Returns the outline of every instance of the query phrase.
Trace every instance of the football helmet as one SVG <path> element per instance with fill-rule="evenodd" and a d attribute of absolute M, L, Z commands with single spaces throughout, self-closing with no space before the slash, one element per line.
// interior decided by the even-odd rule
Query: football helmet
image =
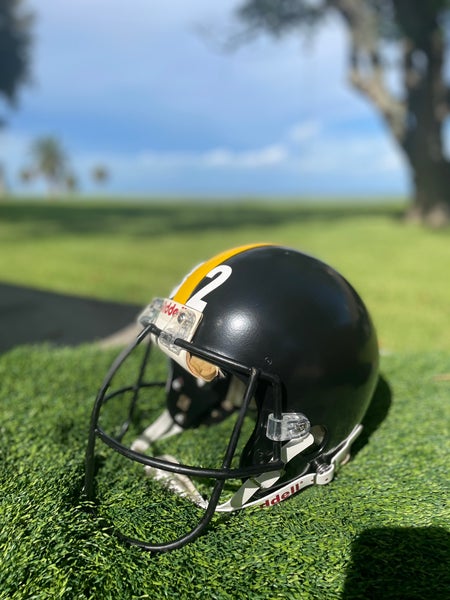
<path fill-rule="evenodd" d="M 270 507 L 290 497 L 306 486 L 327 484 L 332 480 L 338 467 L 349 458 L 350 447 L 362 429 L 361 423 L 376 385 L 378 369 L 378 348 L 375 330 L 365 305 L 351 285 L 333 268 L 313 257 L 296 250 L 269 244 L 252 244 L 228 250 L 195 267 L 167 298 L 155 298 L 137 319 L 143 328 L 133 342 L 123 350 L 111 367 L 97 395 L 92 414 L 86 458 L 85 491 L 90 501 L 96 498 L 97 466 L 95 444 L 99 440 L 116 453 L 143 465 L 148 478 L 141 474 L 142 481 L 151 480 L 161 493 L 161 484 L 203 509 L 199 522 L 188 532 L 174 540 L 146 542 L 117 531 L 117 535 L 128 542 L 151 551 L 163 551 L 180 547 L 200 535 L 208 525 L 216 512 L 228 512 L 252 506 Z M 197 434 L 225 421 L 230 424 L 228 441 L 218 466 L 193 466 L 167 455 L 154 456 L 153 448 L 163 440 L 196 427 Z M 127 444 L 124 440 L 132 424 L 140 418 L 139 404 L 143 396 L 155 394 L 164 385 L 162 413 Z M 100 418 L 112 398 L 123 397 L 131 395 L 126 417 L 115 434 L 107 432 Z M 120 370 L 122 375 L 131 354 L 140 346 L 137 381 L 111 389 L 112 380 Z M 155 353 L 149 353 L 154 346 L 167 356 L 168 375 L 160 381 L 148 379 L 147 371 Z M 198 482 L 213 481 L 212 490 L 208 497 L 198 491 Z M 224 500 L 229 481 L 235 486 Z M 150 503 L 147 518 L 152 520 Z"/>

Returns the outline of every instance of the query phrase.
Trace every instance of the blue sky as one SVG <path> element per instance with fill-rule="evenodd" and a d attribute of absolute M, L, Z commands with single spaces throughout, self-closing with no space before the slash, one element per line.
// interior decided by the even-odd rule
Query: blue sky
<path fill-rule="evenodd" d="M 347 87 L 345 61 L 348 40 L 339 21 L 331 19 L 310 44 L 293 35 L 278 42 L 263 36 L 231 53 L 219 49 L 232 24 L 232 12 L 241 0 L 133 0 L 79 0 L 70 3 L 51 0 L 28 0 L 37 15 L 32 85 L 23 92 L 17 112 L 1 107 L 10 125 L 0 132 L 0 160 L 5 167 L 10 187 L 18 193 L 42 188 L 24 188 L 16 174 L 27 163 L 30 141 L 41 135 L 54 135 L 62 141 L 85 193 L 94 191 L 89 175 L 92 166 L 99 163 L 108 166 L 112 176 L 104 191 L 116 194 L 142 195 L 231 196 L 277 195 L 353 197 L 408 193 L 408 174 L 401 155 L 391 141 L 372 106 Z"/>

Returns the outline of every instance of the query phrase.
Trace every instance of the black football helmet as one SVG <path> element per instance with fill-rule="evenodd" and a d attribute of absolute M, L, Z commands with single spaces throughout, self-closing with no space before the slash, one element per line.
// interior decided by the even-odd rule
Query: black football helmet
<path fill-rule="evenodd" d="M 365 305 L 350 284 L 332 268 L 317 259 L 293 249 L 266 244 L 253 244 L 226 251 L 197 266 L 167 298 L 156 298 L 140 315 L 141 332 L 114 362 L 97 396 L 92 415 L 86 460 L 85 493 L 93 501 L 96 476 L 95 443 L 98 438 L 114 451 L 144 466 L 146 474 L 205 509 L 200 521 L 189 533 L 169 542 L 156 543 L 143 541 L 118 533 L 125 541 L 151 551 L 161 551 L 179 547 L 199 536 L 217 511 L 228 512 L 252 506 L 270 507 L 312 484 L 322 485 L 331 482 L 339 465 L 348 459 L 351 445 L 362 429 L 361 422 L 372 396 L 378 374 L 378 348 L 375 330 Z M 152 456 L 153 445 L 163 439 L 186 430 L 220 423 L 233 414 L 235 421 L 219 467 L 189 466 L 170 456 Z M 161 414 L 128 445 L 123 438 L 138 410 L 141 394 L 161 385 L 165 385 L 165 407 Z M 106 432 L 101 420 L 102 409 L 109 400 L 131 391 L 131 399 L 127 418 L 115 435 Z M 113 390 L 109 389 L 113 378 L 130 354 L 145 341 L 141 364 L 136 382 Z M 151 347 L 157 347 L 168 357 L 169 373 L 165 381 L 147 381 L 146 371 Z M 200 493 L 192 480 L 213 480 L 212 492 L 207 499 Z M 223 491 L 228 480 L 235 480 L 233 494 L 224 500 Z M 247 439 L 240 439 L 244 424 L 252 422 Z"/>

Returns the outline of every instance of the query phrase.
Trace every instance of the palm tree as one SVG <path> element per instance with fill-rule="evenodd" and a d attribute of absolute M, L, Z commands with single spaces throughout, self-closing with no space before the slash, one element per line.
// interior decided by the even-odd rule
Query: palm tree
<path fill-rule="evenodd" d="M 101 185 L 105 183 L 109 178 L 110 175 L 108 170 L 105 166 L 98 164 L 100 165 L 96 165 L 92 168 L 91 175 L 93 180 L 96 184 Z"/>
<path fill-rule="evenodd" d="M 32 165 L 30 172 L 43 177 L 47 181 L 49 194 L 52 195 L 65 185 L 67 174 L 67 156 L 61 144 L 56 138 L 49 136 L 45 136 L 35 140 L 32 144 L 31 149 L 31 155 Z"/>
<path fill-rule="evenodd" d="M 69 194 L 73 194 L 77 192 L 79 187 L 79 182 L 77 176 L 72 172 L 68 172 L 65 176 L 64 182 L 65 186 L 66 189 Z"/>
<path fill-rule="evenodd" d="M 26 184 L 30 183 L 35 176 L 35 174 L 31 168 L 27 167 L 24 167 L 20 169 L 19 174 L 19 178 L 21 182 Z"/>

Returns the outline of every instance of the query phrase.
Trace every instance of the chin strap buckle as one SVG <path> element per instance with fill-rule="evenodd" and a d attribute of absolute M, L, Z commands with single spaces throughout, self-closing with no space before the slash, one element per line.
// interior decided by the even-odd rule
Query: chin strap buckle
<path fill-rule="evenodd" d="M 363 428 L 361 424 L 358 424 L 338 449 L 332 457 L 330 463 L 319 463 L 316 468 L 316 472 L 315 483 L 318 485 L 325 485 L 332 481 L 337 470 L 340 466 L 346 464 L 350 458 L 350 450 L 352 445 L 361 432 Z"/>

